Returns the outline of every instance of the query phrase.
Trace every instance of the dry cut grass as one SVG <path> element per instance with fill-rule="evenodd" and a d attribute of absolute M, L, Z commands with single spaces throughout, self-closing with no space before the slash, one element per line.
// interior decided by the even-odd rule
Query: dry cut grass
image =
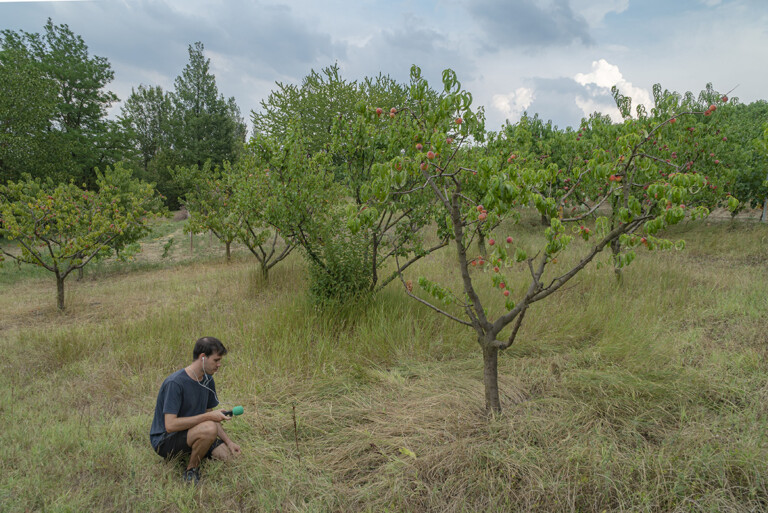
<path fill-rule="evenodd" d="M 482 359 L 470 332 L 411 302 L 393 285 L 373 300 L 334 311 L 314 309 L 306 299 L 305 265 L 297 254 L 275 269 L 268 284 L 259 279 L 255 263 L 241 255 L 230 265 L 213 259 L 116 273 L 106 268 L 71 286 L 66 314 L 54 312 L 51 284 L 32 277 L 11 284 L 0 298 L 0 383 L 7 392 L 0 397 L 0 441 L 5 449 L 0 465 L 0 511 L 34 511 L 758 511 L 768 510 L 768 449 L 766 344 L 768 301 L 766 228 L 755 224 L 712 223 L 684 225 L 671 235 L 689 240 L 686 251 L 640 255 L 617 286 L 610 269 L 589 267 L 560 294 L 532 308 L 519 340 L 500 360 L 503 414 L 489 418 L 483 410 Z M 193 340 L 208 333 L 221 337 L 231 351 L 216 382 L 224 405 L 244 404 L 247 413 L 227 424 L 228 431 L 242 446 L 245 454 L 231 465 L 206 462 L 203 485 L 193 490 L 180 483 L 181 461 L 163 462 L 148 447 L 148 429 L 157 389 L 164 376 L 188 362 Z M 414 271 L 458 288 L 458 277 L 448 270 L 454 256 L 446 251 L 418 264 Z M 505 229 L 526 245 L 535 238 L 526 223 Z M 483 291 L 494 316 L 502 306 L 500 294 L 490 289 Z M 509 271 L 509 286 L 516 291 L 525 285 L 525 274 Z"/>

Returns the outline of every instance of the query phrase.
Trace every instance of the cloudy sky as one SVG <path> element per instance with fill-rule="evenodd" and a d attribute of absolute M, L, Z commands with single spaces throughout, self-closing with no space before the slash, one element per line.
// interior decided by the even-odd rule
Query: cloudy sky
<path fill-rule="evenodd" d="M 477 104 L 485 107 L 488 129 L 498 129 L 507 118 L 514 123 L 523 111 L 535 112 L 561 126 L 574 125 L 591 112 L 615 113 L 609 87 L 617 85 L 636 102 L 649 102 L 652 84 L 659 83 L 666 89 L 700 91 L 710 81 L 719 92 L 731 90 L 743 103 L 768 98 L 768 0 L 253 0 L 140 0 L 18 1 L 0 0 L 0 29 L 41 32 L 48 17 L 56 24 L 66 24 L 84 39 L 92 55 L 107 57 L 116 74 L 109 88 L 124 100 L 138 84 L 159 85 L 170 90 L 188 59 L 187 45 L 200 40 L 204 45 L 221 93 L 235 97 L 246 119 L 278 82 L 298 82 L 310 71 L 338 62 L 345 78 L 356 79 L 382 72 L 406 82 L 411 64 L 419 65 L 434 88 L 440 85 L 440 71 L 452 67 Z"/>

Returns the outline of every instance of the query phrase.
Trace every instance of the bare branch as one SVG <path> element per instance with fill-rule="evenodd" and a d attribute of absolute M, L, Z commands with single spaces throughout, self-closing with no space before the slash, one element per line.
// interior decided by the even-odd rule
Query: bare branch
<path fill-rule="evenodd" d="M 593 248 L 581 261 L 568 272 L 556 278 L 546 287 L 531 297 L 531 302 L 535 302 L 543 299 L 557 290 L 561 287 L 582 269 L 600 252 L 612 241 L 617 238 L 622 234 L 633 230 L 639 226 L 646 220 L 653 217 L 648 215 L 636 219 L 629 223 L 617 226 L 596 245 Z"/>
<path fill-rule="evenodd" d="M 422 170 L 422 174 L 424 175 L 426 179 L 428 184 L 432 187 L 433 191 L 438 198 L 450 212 L 451 207 L 450 203 L 447 197 L 442 194 L 440 190 L 434 182 L 433 177 L 427 174 L 426 170 Z"/>
<path fill-rule="evenodd" d="M 50 267 L 42 260 L 41 256 L 34 251 L 26 244 L 20 239 L 17 239 L 17 242 L 25 248 L 28 252 L 38 263 L 38 264 L 51 272 L 55 272 L 54 268 Z M 9 253 L 4 250 L 0 249 L 4 254 L 15 260 L 19 262 L 25 262 L 20 257 L 13 255 Z"/>
<path fill-rule="evenodd" d="M 394 272 L 385 280 L 377 288 L 377 290 L 381 290 L 393 280 L 406 269 L 411 265 L 423 257 L 421 256 L 414 256 L 401 268 L 398 261 L 397 266 L 398 270 Z M 431 254 L 431 253 L 448 245 L 450 239 L 446 238 L 441 241 L 441 243 L 427 250 L 427 254 Z M 397 261 L 396 249 L 388 254 L 389 257 L 394 253 Z"/>
<path fill-rule="evenodd" d="M 120 234 L 115 233 L 115 234 L 104 241 L 96 248 L 88 258 L 79 264 L 71 267 L 64 272 L 62 278 L 66 278 L 71 271 L 85 267 L 105 246 Z"/>
<path fill-rule="evenodd" d="M 577 217 L 571 218 L 567 218 L 560 220 L 563 222 L 574 222 L 582 220 L 589 216 L 597 210 L 610 196 L 610 190 L 609 193 L 593 207 L 589 211 L 582 215 Z"/>
<path fill-rule="evenodd" d="M 401 281 L 408 296 L 427 306 L 432 309 L 441 314 L 463 325 L 473 327 L 472 323 L 460 319 L 441 309 L 429 302 L 420 298 L 412 293 L 409 289 L 403 277 L 402 273 L 398 272 L 397 274 Z M 397 255 L 395 255 L 396 262 L 399 269 L 399 262 L 397 262 Z"/>
<path fill-rule="evenodd" d="M 473 326 L 477 331 L 482 332 L 486 331 L 490 326 L 485 314 L 481 301 L 479 297 L 474 289 L 469 272 L 466 254 L 466 249 L 463 243 L 464 232 L 463 227 L 463 221 L 461 217 L 461 211 L 458 202 L 458 196 L 454 194 L 449 205 L 449 211 L 451 216 L 454 229 L 454 238 L 457 244 L 458 256 L 464 289 L 471 303 L 471 309 L 474 309 L 474 313 L 477 317 L 472 316 L 474 322 Z"/>
<path fill-rule="evenodd" d="M 675 164 L 669 162 L 665 159 L 644 153 L 637 153 L 636 156 L 643 157 L 653 160 L 657 161 L 665 165 L 672 167 L 676 170 L 680 170 L 680 167 Z"/>
<path fill-rule="evenodd" d="M 590 169 L 585 169 L 579 175 L 573 185 L 565 195 L 561 199 L 559 203 L 562 209 L 564 205 L 566 200 L 571 194 L 575 192 L 577 187 L 580 183 L 583 177 Z"/>
<path fill-rule="evenodd" d="M 520 308 L 520 311 L 516 318 L 515 323 L 511 334 L 506 343 L 496 340 L 493 345 L 497 347 L 502 350 L 506 349 L 511 346 L 514 342 L 523 320 L 528 307 L 528 303 L 523 303 Z"/>

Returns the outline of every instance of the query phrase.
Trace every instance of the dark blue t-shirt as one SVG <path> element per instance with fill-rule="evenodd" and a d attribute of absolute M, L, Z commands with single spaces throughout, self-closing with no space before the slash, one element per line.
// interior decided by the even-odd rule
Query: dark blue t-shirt
<path fill-rule="evenodd" d="M 153 422 L 150 431 L 150 442 L 155 449 L 166 432 L 164 418 L 165 413 L 175 414 L 179 417 L 189 417 L 201 414 L 218 405 L 215 394 L 215 384 L 212 376 L 206 376 L 201 382 L 197 382 L 186 373 L 184 368 L 170 375 L 163 383 L 158 395 Z"/>

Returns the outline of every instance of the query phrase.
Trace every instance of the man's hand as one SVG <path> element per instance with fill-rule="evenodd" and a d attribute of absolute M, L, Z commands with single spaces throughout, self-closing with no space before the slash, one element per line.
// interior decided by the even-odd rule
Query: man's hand
<path fill-rule="evenodd" d="M 241 449 L 239 445 L 235 443 L 230 441 L 227 445 L 233 456 L 239 456 L 241 453 Z"/>
<path fill-rule="evenodd" d="M 225 415 L 222 410 L 215 410 L 207 413 L 208 420 L 220 423 L 230 419 L 230 417 Z"/>

